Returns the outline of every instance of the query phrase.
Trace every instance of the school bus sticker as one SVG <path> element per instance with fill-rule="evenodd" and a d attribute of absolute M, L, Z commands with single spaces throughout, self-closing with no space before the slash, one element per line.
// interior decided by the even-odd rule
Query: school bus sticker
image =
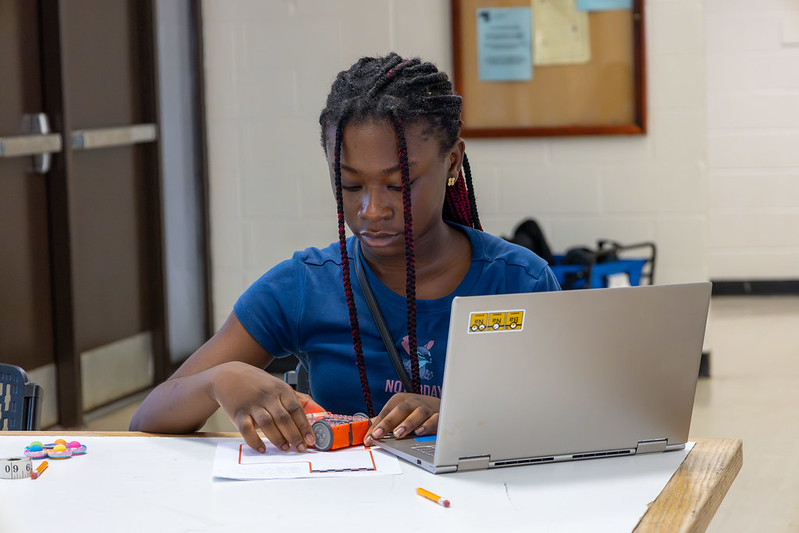
<path fill-rule="evenodd" d="M 506 325 L 506 329 L 517 330 L 515 329 L 521 330 L 523 325 L 524 311 L 509 311 L 507 314 Z"/>
<path fill-rule="evenodd" d="M 488 314 L 486 313 L 471 313 L 470 318 L 469 333 L 477 333 L 485 331 L 487 326 Z"/>
<path fill-rule="evenodd" d="M 481 333 L 511 331 L 521 331 L 523 327 L 524 315 L 524 310 L 514 310 L 510 311 L 501 311 L 475 312 L 470 314 L 469 326 L 468 333 Z"/>
<path fill-rule="evenodd" d="M 506 312 L 493 312 L 488 314 L 488 325 L 491 329 L 495 331 L 505 329 L 505 322 Z"/>

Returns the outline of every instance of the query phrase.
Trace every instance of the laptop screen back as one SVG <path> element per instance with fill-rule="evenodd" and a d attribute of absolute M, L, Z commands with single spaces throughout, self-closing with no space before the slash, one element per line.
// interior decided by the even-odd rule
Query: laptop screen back
<path fill-rule="evenodd" d="M 453 303 L 435 460 L 435 465 L 451 465 L 470 457 L 489 457 L 492 464 L 498 461 L 628 448 L 635 449 L 641 441 L 665 440 L 669 447 L 687 442 L 710 296 L 711 283 L 704 283 L 455 298 Z"/>

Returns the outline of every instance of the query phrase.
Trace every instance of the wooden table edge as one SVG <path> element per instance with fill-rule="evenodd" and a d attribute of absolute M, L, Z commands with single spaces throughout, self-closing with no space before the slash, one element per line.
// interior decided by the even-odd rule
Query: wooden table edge
<path fill-rule="evenodd" d="M 743 445 L 740 439 L 692 439 L 696 444 L 672 477 L 658 497 L 650 506 L 635 529 L 635 533 L 668 531 L 673 532 L 700 532 L 705 531 L 743 464 Z"/>

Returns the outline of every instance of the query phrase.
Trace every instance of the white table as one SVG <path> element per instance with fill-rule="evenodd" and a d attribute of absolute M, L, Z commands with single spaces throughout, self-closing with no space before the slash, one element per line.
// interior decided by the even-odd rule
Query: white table
<path fill-rule="evenodd" d="M 390 531 L 631 531 L 644 513 L 637 530 L 701 531 L 706 527 L 743 461 L 740 441 L 719 439 L 699 441 L 690 454 L 679 452 L 437 475 L 433 475 L 402 461 L 403 475 L 350 478 L 244 481 L 212 481 L 211 473 L 216 445 L 220 439 L 241 439 L 233 434 L 209 434 L 185 437 L 158 437 L 140 433 L 18 433 L 0 433 L 0 457 L 19 455 L 32 440 L 56 436 L 78 440 L 88 445 L 88 455 L 61 461 L 49 460 L 50 466 L 38 480 L 0 480 L 0 532 L 35 531 L 47 532 L 194 531 L 271 531 L 312 528 L 322 532 L 363 530 Z M 452 507 L 446 509 L 416 495 L 416 487 L 423 487 L 452 500 Z M 631 502 L 654 489 L 653 497 L 631 508 Z M 646 504 L 655 499 L 673 473 L 677 472 L 647 513 Z"/>

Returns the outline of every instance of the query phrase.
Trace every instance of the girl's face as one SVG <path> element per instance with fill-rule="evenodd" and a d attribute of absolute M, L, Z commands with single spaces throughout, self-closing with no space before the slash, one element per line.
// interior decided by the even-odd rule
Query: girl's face
<path fill-rule="evenodd" d="M 341 178 L 345 222 L 363 245 L 379 256 L 404 255 L 404 225 L 401 177 L 395 128 L 391 122 L 371 120 L 363 123 L 349 123 L 344 128 L 341 155 Z M 422 121 L 405 126 L 408 155 L 414 242 L 417 247 L 442 234 L 434 232 L 444 227 L 442 212 L 448 176 L 457 176 L 462 160 L 464 144 L 461 139 L 445 155 L 441 155 L 440 140 L 426 121 Z M 327 156 L 332 180 L 334 179 L 335 149 L 335 128 L 328 132 Z"/>

